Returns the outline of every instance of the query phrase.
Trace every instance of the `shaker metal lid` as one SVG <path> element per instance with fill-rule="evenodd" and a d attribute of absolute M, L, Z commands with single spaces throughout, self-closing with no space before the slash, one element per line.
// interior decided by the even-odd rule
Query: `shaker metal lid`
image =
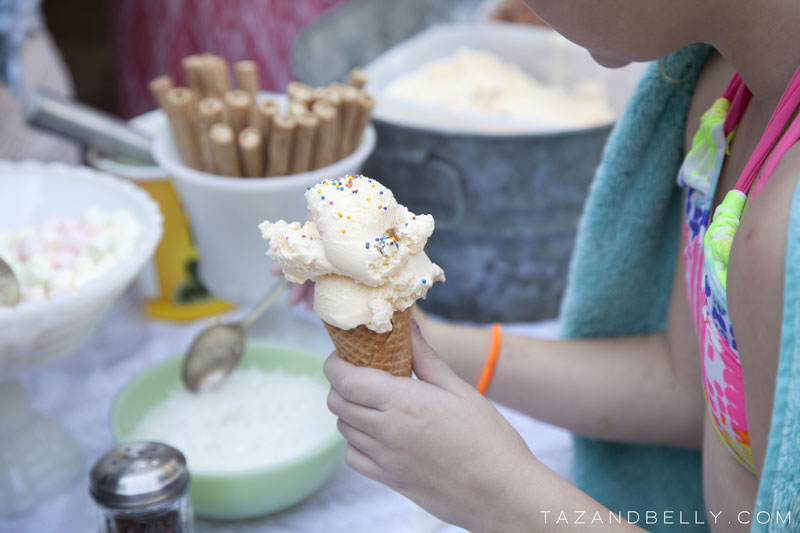
<path fill-rule="evenodd" d="M 161 503 L 183 493 L 189 485 L 189 475 L 184 455 L 178 450 L 168 445 L 156 442 L 132 442 L 114 448 L 97 461 L 90 472 L 90 493 L 98 503 L 112 508 L 129 509 Z"/>

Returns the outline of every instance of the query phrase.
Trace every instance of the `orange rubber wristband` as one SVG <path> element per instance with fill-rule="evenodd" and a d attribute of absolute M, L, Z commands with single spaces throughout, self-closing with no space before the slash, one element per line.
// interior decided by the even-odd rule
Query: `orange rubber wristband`
<path fill-rule="evenodd" d="M 485 395 L 492 378 L 498 357 L 502 335 L 502 329 L 499 323 L 492 324 L 492 335 L 490 349 L 483 369 L 477 384 L 476 388 L 478 392 Z"/>

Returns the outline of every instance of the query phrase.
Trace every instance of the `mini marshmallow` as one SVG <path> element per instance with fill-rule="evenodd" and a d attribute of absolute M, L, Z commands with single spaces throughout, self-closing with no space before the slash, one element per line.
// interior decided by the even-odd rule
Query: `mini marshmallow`
<path fill-rule="evenodd" d="M 44 300 L 53 295 L 78 289 L 84 284 L 101 277 L 124 261 L 135 249 L 142 232 L 141 226 L 131 213 L 121 210 L 107 212 L 96 208 L 89 208 L 76 218 L 49 216 L 37 227 L 27 227 L 16 231 L 0 230 L 0 255 L 11 267 L 21 284 L 22 301 Z"/>

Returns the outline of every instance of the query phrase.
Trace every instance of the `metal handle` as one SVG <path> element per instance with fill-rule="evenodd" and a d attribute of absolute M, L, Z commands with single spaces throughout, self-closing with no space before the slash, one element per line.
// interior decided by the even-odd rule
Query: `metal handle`
<path fill-rule="evenodd" d="M 263 313 L 275 300 L 283 291 L 288 285 L 288 281 L 282 277 L 278 279 L 278 280 L 260 302 L 242 319 L 241 324 L 244 330 L 253 324 Z"/>
<path fill-rule="evenodd" d="M 75 101 L 60 97 L 39 88 L 29 96 L 25 103 L 25 117 L 28 124 L 81 142 L 96 149 L 104 155 L 131 158 L 147 164 L 155 164 L 150 154 L 150 139 L 145 135 L 135 130 L 116 117 Z"/>

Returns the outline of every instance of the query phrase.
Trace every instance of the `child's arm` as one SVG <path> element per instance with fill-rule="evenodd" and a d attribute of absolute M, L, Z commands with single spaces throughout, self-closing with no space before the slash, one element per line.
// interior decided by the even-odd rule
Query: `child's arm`
<path fill-rule="evenodd" d="M 683 283 L 683 261 L 677 258 L 666 331 L 648 335 L 586 340 L 545 340 L 504 334 L 494 376 L 488 391 L 490 398 L 544 421 L 558 425 L 582 435 L 603 439 L 694 447 L 700 447 L 704 411 L 695 331 L 690 316 Z M 484 365 L 490 342 L 489 328 L 471 328 L 434 321 L 420 315 L 418 319 L 426 338 L 441 357 L 467 382 L 475 383 Z"/>

